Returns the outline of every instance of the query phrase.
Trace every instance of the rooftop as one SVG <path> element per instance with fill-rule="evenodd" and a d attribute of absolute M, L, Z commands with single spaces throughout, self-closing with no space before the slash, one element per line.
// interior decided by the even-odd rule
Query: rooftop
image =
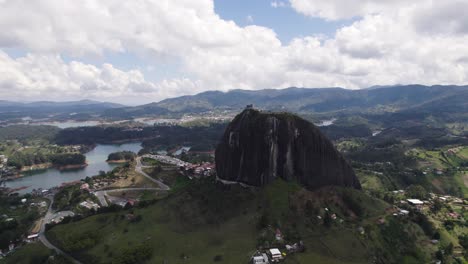
<path fill-rule="evenodd" d="M 269 250 L 271 255 L 281 255 L 281 251 L 280 253 L 279 249 L 275 248 L 273 248 Z"/>
<path fill-rule="evenodd" d="M 424 202 L 418 199 L 407 199 L 408 202 L 415 205 L 420 205 L 424 204 Z"/>

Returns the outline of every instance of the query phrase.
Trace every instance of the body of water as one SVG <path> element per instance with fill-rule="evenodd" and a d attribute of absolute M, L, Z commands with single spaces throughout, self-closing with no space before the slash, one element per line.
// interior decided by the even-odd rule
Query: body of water
<path fill-rule="evenodd" d="M 19 191 L 19 193 L 26 193 L 38 188 L 47 189 L 56 186 L 60 186 L 62 183 L 75 181 L 99 174 L 99 171 L 109 171 L 120 165 L 116 164 L 110 164 L 105 161 L 110 153 L 121 151 L 132 151 L 136 153 L 142 148 L 140 142 L 135 143 L 129 143 L 118 145 L 98 145 L 91 151 L 85 154 L 88 165 L 84 168 L 79 169 L 62 171 L 52 168 L 28 172 L 24 172 L 25 177 L 19 178 L 5 183 L 6 187 L 13 188 L 19 188 L 24 186 L 29 188 Z"/>

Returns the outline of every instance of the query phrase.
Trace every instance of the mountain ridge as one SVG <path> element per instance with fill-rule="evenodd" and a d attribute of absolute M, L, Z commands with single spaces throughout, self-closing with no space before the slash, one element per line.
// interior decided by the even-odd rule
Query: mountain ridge
<path fill-rule="evenodd" d="M 257 108 L 270 110 L 300 112 L 314 112 L 318 113 L 342 111 L 345 109 L 349 111 L 365 110 L 370 112 L 381 111 L 394 112 L 412 108 L 416 106 L 436 100 L 452 100 L 457 104 L 462 103 L 455 99 L 457 95 L 466 96 L 468 86 L 442 85 L 425 86 L 421 85 L 397 85 L 393 86 L 371 87 L 367 89 L 352 90 L 337 87 L 325 88 L 303 88 L 291 87 L 283 89 L 246 90 L 236 89 L 225 92 L 219 91 L 208 91 L 197 94 L 165 99 L 161 101 L 134 107 L 117 108 L 113 110 L 113 115 L 118 115 L 119 112 L 129 116 L 176 113 L 197 113 L 216 110 L 241 110 L 248 104 L 254 104 Z M 446 101 L 445 105 L 454 105 Z"/>

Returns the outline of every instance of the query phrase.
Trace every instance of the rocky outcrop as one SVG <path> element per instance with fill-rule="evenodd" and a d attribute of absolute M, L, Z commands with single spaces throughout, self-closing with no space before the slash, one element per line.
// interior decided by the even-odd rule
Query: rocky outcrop
<path fill-rule="evenodd" d="M 311 123 L 297 116 L 286 113 L 265 113 L 252 109 L 246 109 L 233 120 L 228 126 L 219 145 L 216 150 L 216 164 L 217 174 L 220 179 L 239 182 L 256 186 L 264 186 L 278 177 L 290 181 L 296 181 L 306 186 L 313 188 L 329 185 L 346 186 L 361 189 L 360 184 L 351 167 L 328 139 Z"/>

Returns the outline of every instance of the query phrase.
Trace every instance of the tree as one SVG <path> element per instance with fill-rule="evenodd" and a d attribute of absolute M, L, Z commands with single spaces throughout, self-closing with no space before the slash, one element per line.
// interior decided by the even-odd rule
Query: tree
<path fill-rule="evenodd" d="M 438 199 L 435 199 L 433 206 L 431 207 L 431 211 L 434 213 L 436 213 L 440 211 L 441 210 L 443 206 L 442 202 Z"/>
<path fill-rule="evenodd" d="M 406 191 L 408 197 L 419 199 L 426 199 L 428 195 L 428 194 L 424 187 L 420 185 L 412 185 L 408 187 Z"/>
<path fill-rule="evenodd" d="M 328 227 L 326 228 L 331 227 L 332 223 L 332 219 L 330 214 L 328 213 L 330 212 L 326 212 L 324 218 L 324 226 Z"/>
<path fill-rule="evenodd" d="M 266 228 L 268 226 L 269 222 L 269 220 L 266 212 L 263 212 L 258 221 L 257 225 L 257 229 L 261 230 L 262 229 Z"/>
<path fill-rule="evenodd" d="M 313 214 L 314 210 L 313 205 L 311 200 L 307 200 L 305 206 L 305 215 L 309 217 L 313 216 Z"/>

